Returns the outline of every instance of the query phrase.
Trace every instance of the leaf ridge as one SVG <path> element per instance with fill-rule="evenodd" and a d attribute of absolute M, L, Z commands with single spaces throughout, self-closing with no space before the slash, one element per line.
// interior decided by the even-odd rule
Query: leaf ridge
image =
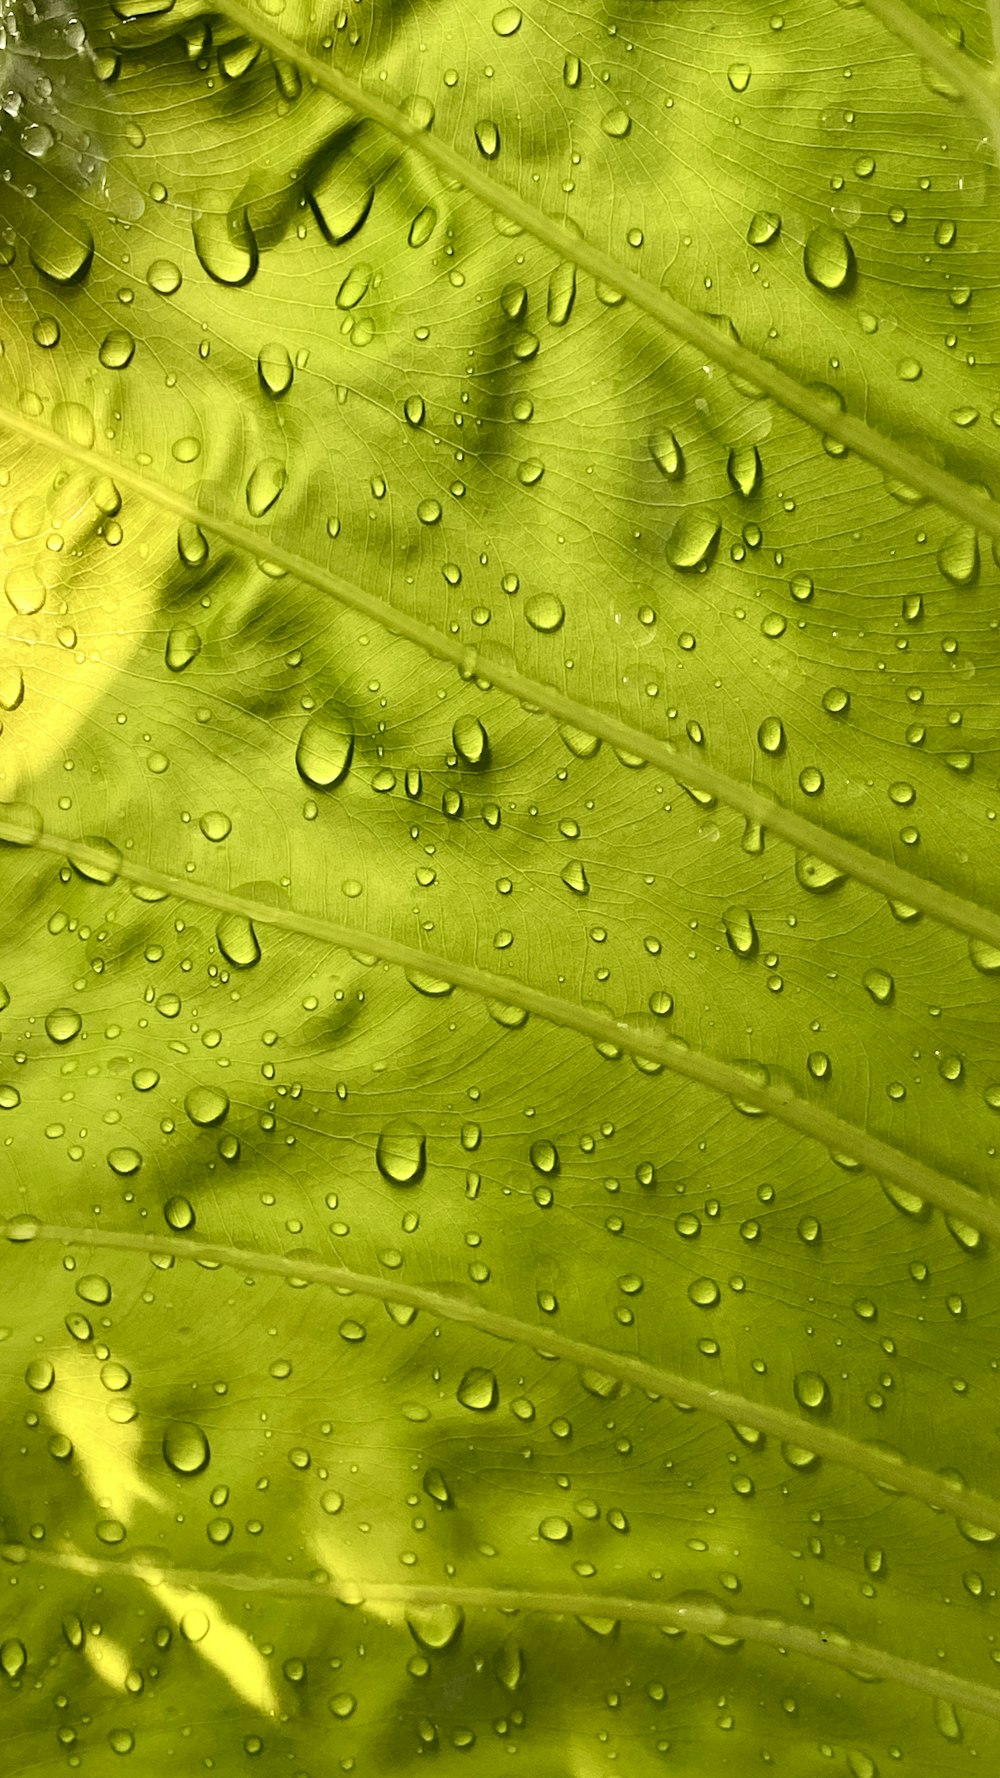
<path fill-rule="evenodd" d="M 337 1289 L 346 1288 L 382 1301 L 402 1302 L 446 1320 L 469 1325 L 508 1343 L 524 1344 L 585 1369 L 594 1369 L 642 1387 L 656 1399 L 678 1400 L 723 1421 L 746 1424 L 856 1471 L 884 1489 L 910 1496 L 957 1519 L 1000 1533 L 1000 1501 L 974 1490 L 958 1489 L 948 1480 L 885 1449 L 795 1414 L 665 1369 L 640 1358 L 566 1336 L 449 1293 L 294 1255 L 282 1256 L 191 1237 L 147 1235 L 125 1231 L 46 1224 L 24 1215 L 0 1224 L 0 1233 L 17 1246 L 37 1240 L 190 1259 L 210 1265 L 264 1273 Z"/>
<path fill-rule="evenodd" d="M 996 143 L 1000 149 L 1000 96 L 994 78 L 965 52 L 953 47 L 930 23 L 903 0 L 863 0 L 868 9 L 884 26 L 934 67 L 957 90 L 985 121 Z"/>
<path fill-rule="evenodd" d="M 537 988 L 517 977 L 495 974 L 459 960 L 406 944 L 371 930 L 279 908 L 121 858 L 114 868 L 121 878 L 165 891 L 174 897 L 243 916 L 254 923 L 290 931 L 348 951 L 366 951 L 405 970 L 427 972 L 483 999 L 519 1007 L 552 1023 L 644 1060 L 656 1061 L 672 1072 L 739 1103 L 749 1103 L 838 1155 L 847 1156 L 881 1177 L 992 1235 L 1000 1236 L 1000 1206 L 966 1183 L 943 1173 L 860 1127 L 838 1117 L 783 1085 L 762 1084 L 741 1068 L 656 1033 L 637 1029 L 614 1017 Z M 0 838 L 107 871 L 107 854 L 86 843 L 24 825 L 0 803 Z"/>
<path fill-rule="evenodd" d="M 436 138 L 390 103 L 370 93 L 330 63 L 324 63 L 240 0 L 223 0 L 217 10 L 278 55 L 289 60 L 326 92 L 381 126 L 500 213 L 514 221 L 559 256 L 623 292 L 635 305 L 730 373 L 752 383 L 814 429 L 837 440 L 904 484 L 914 487 L 957 516 L 991 536 L 1000 538 L 1000 504 L 976 492 L 970 485 L 839 408 L 774 364 L 717 329 L 710 320 L 655 286 L 575 231 L 561 225 L 452 147 Z"/>
<path fill-rule="evenodd" d="M 545 681 L 532 679 L 497 657 L 447 635 L 360 586 L 232 520 L 214 514 L 157 481 L 0 403 L 0 424 L 85 466 L 106 474 L 160 507 L 215 533 L 238 549 L 266 556 L 278 566 L 438 658 L 452 662 L 466 678 L 480 677 L 523 702 L 536 705 L 556 720 L 569 723 L 659 767 L 677 781 L 714 796 L 790 844 L 815 855 L 888 898 L 916 908 L 974 938 L 1000 949 L 1000 912 L 986 908 L 890 861 L 765 796 L 759 791 L 687 753 L 680 755 L 671 743 L 571 697 Z"/>
<path fill-rule="evenodd" d="M 798 1653 L 866 1677 L 886 1679 L 985 1716 L 1000 1718 L 1000 1692 L 972 1680 L 865 1643 L 855 1642 L 835 1631 L 814 1630 L 770 1614 L 733 1613 L 709 1594 L 658 1602 L 620 1594 L 550 1592 L 529 1588 L 444 1585 L 337 1578 L 321 1581 L 227 1570 L 183 1569 L 136 1560 L 125 1562 L 69 1550 L 58 1552 L 8 1544 L 4 1555 L 9 1562 L 27 1561 L 91 1576 L 128 1576 L 154 1589 L 163 1581 L 205 1592 L 214 1587 L 245 1593 L 266 1593 L 315 1599 L 331 1597 L 347 1607 L 364 1607 L 368 1601 L 416 1608 L 446 1604 L 467 1609 L 531 1612 L 559 1617 L 608 1618 L 708 1636 L 725 1636 Z"/>

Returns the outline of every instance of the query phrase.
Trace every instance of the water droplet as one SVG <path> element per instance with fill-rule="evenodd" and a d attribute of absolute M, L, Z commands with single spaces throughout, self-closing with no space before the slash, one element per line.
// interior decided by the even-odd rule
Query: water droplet
<path fill-rule="evenodd" d="M 228 837 L 232 830 L 232 821 L 225 812 L 215 811 L 208 811 L 199 818 L 199 828 L 205 838 L 214 843 L 220 843 Z"/>
<path fill-rule="evenodd" d="M 255 465 L 246 484 L 246 506 L 252 518 L 260 518 L 274 506 L 286 485 L 287 473 L 284 465 L 276 458 L 265 458 Z"/>
<path fill-rule="evenodd" d="M 36 1358 L 29 1362 L 24 1373 L 24 1379 L 29 1389 L 36 1393 L 45 1393 L 53 1386 L 55 1379 L 55 1370 L 51 1361 L 43 1358 Z"/>
<path fill-rule="evenodd" d="M 796 1375 L 793 1386 L 796 1398 L 801 1406 L 812 1411 L 817 1411 L 827 1406 L 829 1402 L 829 1390 L 825 1379 L 818 1373 L 811 1371 L 804 1371 Z"/>
<path fill-rule="evenodd" d="M 163 1208 L 164 1219 L 169 1227 L 178 1232 L 182 1232 L 193 1227 L 196 1221 L 195 1211 L 189 1200 L 181 1195 L 174 1195 L 167 1200 Z"/>
<path fill-rule="evenodd" d="M 632 119 L 628 112 L 622 107 L 616 107 L 602 117 L 601 126 L 605 134 L 614 139 L 623 139 L 629 135 L 632 125 Z"/>
<path fill-rule="evenodd" d="M 493 1661 L 493 1671 L 499 1683 L 512 1692 L 519 1688 L 524 1676 L 525 1668 L 524 1656 L 520 1647 L 511 1641 L 506 1641 L 496 1651 Z"/>
<path fill-rule="evenodd" d="M 551 326 L 563 327 L 569 319 L 573 308 L 576 294 L 576 268 L 572 261 L 562 261 L 550 273 L 547 297 L 547 320 Z"/>
<path fill-rule="evenodd" d="M 336 297 L 336 306 L 343 310 L 350 310 L 357 306 L 367 293 L 373 274 L 372 266 L 364 262 L 360 262 L 348 272 L 341 284 Z"/>
<path fill-rule="evenodd" d="M 412 221 L 408 236 L 409 246 L 417 248 L 425 244 L 432 234 L 437 222 L 437 213 L 433 206 L 427 205 L 419 211 Z"/>
<path fill-rule="evenodd" d="M 726 910 L 723 916 L 723 924 L 728 945 L 735 955 L 742 958 L 752 959 L 757 953 L 759 942 L 752 914 L 748 908 L 740 906 L 732 906 Z"/>
<path fill-rule="evenodd" d="M 197 1423 L 186 1421 L 172 1421 L 165 1429 L 162 1440 L 162 1451 L 165 1462 L 177 1474 L 188 1476 L 199 1474 L 207 1468 L 211 1457 L 211 1451 L 208 1439 L 202 1428 Z"/>
<path fill-rule="evenodd" d="M 773 212 L 759 211 L 752 217 L 747 230 L 747 241 L 751 246 L 760 247 L 770 245 L 778 239 L 782 225 L 780 216 Z"/>
<path fill-rule="evenodd" d="M 452 740 L 456 753 L 465 765 L 473 769 L 482 769 L 489 765 L 490 759 L 489 739 L 485 727 L 477 717 L 469 715 L 458 718 L 453 727 Z"/>
<path fill-rule="evenodd" d="M 879 968 L 875 968 L 867 971 L 863 978 L 863 985 L 873 1000 L 880 1005 L 887 1005 L 892 1001 L 894 994 L 894 979 L 886 970 Z"/>
<path fill-rule="evenodd" d="M 758 449 L 754 444 L 732 449 L 729 454 L 727 465 L 727 475 L 733 489 L 746 499 L 752 496 L 758 489 L 762 474 L 762 467 Z"/>
<path fill-rule="evenodd" d="M 99 348 L 98 355 L 99 361 L 103 367 L 115 370 L 125 369 L 130 363 L 135 353 L 135 342 L 131 335 L 123 329 L 113 329 L 104 338 Z"/>
<path fill-rule="evenodd" d="M 258 247 L 245 209 L 229 212 L 225 198 L 220 194 L 205 194 L 202 199 L 200 208 L 195 210 L 192 223 L 192 232 L 196 254 L 205 272 L 217 283 L 237 287 L 247 284 L 255 275 L 259 261 Z"/>
<path fill-rule="evenodd" d="M 953 1705 L 949 1700 L 936 1699 L 934 1703 L 934 1719 L 937 1730 L 947 1740 L 956 1744 L 963 1740 L 963 1731 Z"/>
<path fill-rule="evenodd" d="M 16 1638 L 9 1638 L 0 1645 L 0 1666 L 9 1679 L 17 1679 L 27 1663 L 27 1653 L 24 1643 Z"/>
<path fill-rule="evenodd" d="M 202 639 L 198 631 L 191 625 L 182 625 L 174 628 L 168 634 L 165 651 L 165 664 L 170 671 L 176 673 L 182 672 L 186 668 L 198 657 L 202 647 Z"/>
<path fill-rule="evenodd" d="M 533 596 L 526 601 L 525 608 L 526 619 L 532 628 L 543 633 L 551 633 L 561 628 L 565 618 L 565 609 L 559 597 L 554 592 L 545 592 Z"/>
<path fill-rule="evenodd" d="M 220 1088 L 199 1085 L 191 1089 L 186 1095 L 184 1101 L 185 1113 L 194 1125 L 204 1128 L 218 1126 L 225 1120 L 230 1108 L 229 1096 Z"/>
<path fill-rule="evenodd" d="M 52 1042 L 59 1044 L 69 1043 L 80 1032 L 83 1023 L 81 1015 L 74 1010 L 66 1008 L 57 1008 L 45 1017 L 45 1031 Z"/>
<path fill-rule="evenodd" d="M 181 287 L 182 277 L 180 270 L 174 262 L 164 258 L 159 258 L 150 263 L 146 275 L 147 282 L 151 289 L 160 295 L 172 295 Z"/>
<path fill-rule="evenodd" d="M 70 864 L 78 876 L 85 881 L 107 886 L 115 881 L 122 859 L 121 852 L 112 842 L 102 836 L 86 836 L 83 842 L 88 852 L 72 852 L 68 854 Z"/>
<path fill-rule="evenodd" d="M 479 119 L 475 125 L 475 137 L 480 153 L 489 160 L 495 159 L 499 153 L 501 144 L 499 128 L 492 119 Z"/>
<path fill-rule="evenodd" d="M 199 1609 L 191 1609 L 182 1615 L 179 1626 L 182 1635 L 189 1643 L 196 1644 L 204 1639 L 210 1628 L 210 1619 L 204 1611 Z"/>
<path fill-rule="evenodd" d="M 299 774 L 306 783 L 323 790 L 332 789 L 344 779 L 350 767 L 353 755 L 354 737 L 342 715 L 333 704 L 329 704 L 308 719 L 299 739 L 295 761 Z"/>
<path fill-rule="evenodd" d="M 529 1156 L 532 1166 L 540 1173 L 547 1176 L 557 1175 L 560 1169 L 560 1160 L 557 1148 L 550 1140 L 542 1138 L 535 1141 L 531 1146 Z"/>
<path fill-rule="evenodd" d="M 713 514 L 688 510 L 678 518 L 665 545 L 666 559 L 671 566 L 682 572 L 691 572 L 708 563 L 715 548 L 721 529 L 721 521 Z"/>
<path fill-rule="evenodd" d="M 590 886 L 584 866 L 578 860 L 574 859 L 568 862 L 560 874 L 561 880 L 572 892 L 582 896 L 588 894 Z"/>
<path fill-rule="evenodd" d="M 94 253 L 94 239 L 83 220 L 74 218 L 73 225 L 68 225 L 52 220 L 42 220 L 33 232 L 29 250 L 29 257 L 36 270 L 52 282 L 63 286 L 78 284 L 85 279 L 90 269 Z"/>
<path fill-rule="evenodd" d="M 802 887 L 813 893 L 826 893 L 836 888 L 846 880 L 846 874 L 826 861 L 809 855 L 799 855 L 796 860 L 795 870 L 796 878 Z"/>
<path fill-rule="evenodd" d="M 444 1601 L 437 1604 L 409 1609 L 405 1615 L 406 1624 L 417 1645 L 429 1653 L 440 1653 L 453 1646 L 459 1638 L 464 1622 L 464 1612 L 460 1607 Z"/>
<path fill-rule="evenodd" d="M 286 346 L 279 342 L 271 342 L 262 347 L 258 355 L 257 366 L 260 385 L 264 392 L 276 400 L 285 395 L 293 383 L 294 369 L 291 357 Z"/>
<path fill-rule="evenodd" d="M 778 755 L 783 752 L 785 744 L 785 735 L 782 720 L 776 716 L 769 716 L 759 725 L 757 737 L 758 744 L 763 751 L 771 755 Z"/>
<path fill-rule="evenodd" d="M 216 927 L 216 941 L 223 956 L 233 968 L 247 969 L 255 965 L 261 958 L 261 947 L 252 921 L 243 915 L 227 914 L 220 918 Z"/>
<path fill-rule="evenodd" d="M 456 1397 L 459 1403 L 468 1409 L 479 1412 L 493 1411 L 499 1403 L 499 1388 L 493 1371 L 480 1367 L 473 1367 L 466 1372 L 458 1386 Z"/>
<path fill-rule="evenodd" d="M 648 448 L 653 461 L 664 476 L 671 481 L 679 480 L 684 476 L 685 464 L 682 449 L 674 433 L 666 428 L 652 435 L 648 440 Z"/>
<path fill-rule="evenodd" d="M 976 533 L 972 527 L 963 527 L 948 536 L 937 552 L 937 564 L 943 576 L 953 585 L 963 587 L 973 586 L 978 579 L 980 570 L 980 554 Z"/>
<path fill-rule="evenodd" d="M 403 1118 L 392 1120 L 384 1126 L 378 1137 L 376 1148 L 376 1164 L 383 1178 L 393 1185 L 412 1185 L 418 1183 L 424 1174 L 426 1162 L 426 1139 L 424 1131 L 415 1123 Z"/>
<path fill-rule="evenodd" d="M 852 281 L 855 268 L 854 254 L 849 240 L 843 232 L 828 225 L 821 225 L 810 232 L 804 250 L 803 263 L 806 276 L 814 286 L 828 293 L 844 290 Z"/>
<path fill-rule="evenodd" d="M 750 65 L 744 62 L 738 62 L 730 65 L 727 72 L 728 81 L 733 91 L 741 93 L 747 89 L 752 76 L 752 70 Z"/>
<path fill-rule="evenodd" d="M 504 6 L 493 15 L 492 22 L 493 31 L 499 36 L 504 38 L 512 36 L 520 29 L 523 19 L 523 15 L 519 9 L 513 6 Z"/>
<path fill-rule="evenodd" d="M 375 196 L 375 187 L 367 180 L 361 159 L 348 153 L 339 153 L 328 169 L 312 186 L 308 195 L 309 204 L 324 237 L 332 245 L 342 245 L 357 235 L 369 216 Z"/>
<path fill-rule="evenodd" d="M 538 1528 L 540 1537 L 546 1541 L 554 1543 L 565 1543 L 570 1541 L 572 1537 L 572 1527 L 568 1521 L 560 1515 L 550 1515 L 542 1520 Z"/>
<path fill-rule="evenodd" d="M 687 1291 L 689 1299 L 694 1305 L 704 1308 L 712 1308 L 717 1305 L 721 1297 L 720 1287 L 714 1279 L 703 1277 L 692 1282 Z"/>

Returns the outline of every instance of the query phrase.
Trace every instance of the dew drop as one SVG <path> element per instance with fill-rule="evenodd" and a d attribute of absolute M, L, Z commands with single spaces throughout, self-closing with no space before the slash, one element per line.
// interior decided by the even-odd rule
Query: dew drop
<path fill-rule="evenodd" d="M 748 908 L 740 906 L 732 906 L 723 914 L 723 924 L 728 945 L 735 955 L 742 958 L 752 959 L 757 953 L 759 942 L 752 914 Z"/>
<path fill-rule="evenodd" d="M 0 1666 L 7 1677 L 12 1680 L 18 1678 L 27 1663 L 27 1653 L 24 1643 L 16 1638 L 7 1638 L 0 1646 Z"/>
<path fill-rule="evenodd" d="M 409 1186 L 418 1183 L 423 1176 L 426 1164 L 426 1139 L 424 1131 L 409 1119 L 393 1119 L 384 1126 L 378 1137 L 376 1148 L 376 1164 L 383 1178 L 393 1185 Z"/>
<path fill-rule="evenodd" d="M 548 1139 L 541 1138 L 532 1143 L 529 1153 L 531 1164 L 538 1172 L 546 1176 L 557 1175 L 560 1169 L 560 1158 L 555 1145 Z"/>
<path fill-rule="evenodd" d="M 254 966 L 261 958 L 261 948 L 253 922 L 247 917 L 237 914 L 226 914 L 219 919 L 216 928 L 216 941 L 222 954 L 231 966 L 238 969 L 247 969 Z"/>
<path fill-rule="evenodd" d="M 780 216 L 776 213 L 765 211 L 758 211 L 752 218 L 748 226 L 746 239 L 751 246 L 760 247 L 770 245 L 778 239 L 782 225 Z"/>
<path fill-rule="evenodd" d="M 863 978 L 863 984 L 870 996 L 877 1004 L 886 1005 L 892 1001 L 894 993 L 894 980 L 890 973 L 878 967 L 867 971 Z"/>
<path fill-rule="evenodd" d="M 348 773 L 353 755 L 354 737 L 335 705 L 329 704 L 308 719 L 300 736 L 296 752 L 295 763 L 300 777 L 314 788 L 329 790 L 339 784 Z"/>
<path fill-rule="evenodd" d="M 802 1371 L 795 1376 L 793 1385 L 796 1398 L 801 1406 L 812 1411 L 818 1411 L 829 1404 L 829 1390 L 826 1381 L 819 1373 L 812 1371 Z"/>
<path fill-rule="evenodd" d="M 162 1454 L 169 1468 L 179 1475 L 190 1476 L 199 1474 L 207 1468 L 211 1457 L 209 1441 L 203 1429 L 197 1423 L 186 1421 L 172 1421 L 165 1429 L 162 1440 Z"/>
<path fill-rule="evenodd" d="M 813 893 L 826 893 L 836 888 L 846 880 L 846 874 L 826 861 L 810 855 L 799 855 L 796 860 L 795 870 L 796 878 L 803 888 Z"/>
<path fill-rule="evenodd" d="M 852 280 L 855 267 L 854 253 L 848 238 L 843 232 L 828 225 L 821 225 L 809 233 L 804 250 L 803 263 L 806 276 L 813 285 L 830 294 L 845 289 Z"/>
<path fill-rule="evenodd" d="M 452 740 L 456 753 L 465 765 L 473 769 L 482 769 L 489 765 L 490 759 L 489 741 L 486 729 L 478 717 L 470 715 L 458 718 L 453 727 Z"/>
<path fill-rule="evenodd" d="M 194 211 L 192 231 L 195 250 L 200 263 L 210 278 L 223 285 L 237 287 L 247 284 L 256 273 L 259 261 L 258 247 L 245 210 L 229 213 L 224 196 L 207 194 L 202 199 L 202 207 Z"/>
<path fill-rule="evenodd" d="M 407 1627 L 417 1645 L 429 1653 L 442 1653 L 458 1641 L 464 1622 L 464 1613 L 461 1607 L 443 1601 L 439 1603 L 408 1610 L 405 1615 Z"/>
<path fill-rule="evenodd" d="M 343 310 L 350 310 L 357 306 L 367 293 L 373 274 L 372 265 L 360 261 L 348 273 L 341 283 L 336 296 L 336 306 Z"/>
<path fill-rule="evenodd" d="M 937 564 L 943 576 L 952 584 L 959 587 L 973 586 L 978 579 L 980 570 L 980 554 L 975 530 L 971 527 L 962 527 L 947 537 L 937 552 Z"/>
<path fill-rule="evenodd" d="M 468 1409 L 479 1412 L 493 1411 L 497 1406 L 499 1401 L 499 1389 L 495 1373 L 483 1367 L 473 1367 L 466 1372 L 458 1386 L 456 1398 L 460 1404 Z"/>
<path fill-rule="evenodd" d="M 98 352 L 99 361 L 103 367 L 115 370 L 125 369 L 130 363 L 135 353 L 135 341 L 129 333 L 122 329 L 113 329 L 104 337 Z"/>
<path fill-rule="evenodd" d="M 202 647 L 202 639 L 199 632 L 191 625 L 182 625 L 174 627 L 168 634 L 165 650 L 165 664 L 172 673 L 179 673 L 186 669 L 198 656 Z"/>
<path fill-rule="evenodd" d="M 229 1097 L 222 1089 L 202 1085 L 192 1088 L 186 1095 L 184 1101 L 185 1112 L 191 1123 L 202 1128 L 215 1127 L 221 1124 L 228 1114 L 230 1107 Z"/>
<path fill-rule="evenodd" d="M 61 1045 L 69 1042 L 81 1031 L 83 1022 L 81 1015 L 73 1009 L 58 1008 L 47 1015 L 44 1022 L 46 1032 L 51 1041 Z"/>
<path fill-rule="evenodd" d="M 492 119 L 479 119 L 475 125 L 475 139 L 480 152 L 486 159 L 493 160 L 498 156 L 501 144 L 500 133 L 498 127 Z"/>
<path fill-rule="evenodd" d="M 670 430 L 665 428 L 650 436 L 647 442 L 650 454 L 659 471 L 670 481 L 680 480 L 684 476 L 685 464 L 682 449 L 674 433 Z"/>
<path fill-rule="evenodd" d="M 246 484 L 246 505 L 251 517 L 260 518 L 274 506 L 286 485 L 287 473 L 284 465 L 276 458 L 265 458 L 255 465 Z"/>
<path fill-rule="evenodd" d="M 525 616 L 530 626 L 538 632 L 549 633 L 559 630 L 565 619 L 565 609 L 559 597 L 554 592 L 546 592 L 531 596 L 525 603 Z"/>
<path fill-rule="evenodd" d="M 676 522 L 665 545 L 666 559 L 671 566 L 680 572 L 691 572 L 707 564 L 715 548 L 721 529 L 721 523 L 715 515 L 696 511 L 686 511 Z"/>
<path fill-rule="evenodd" d="M 762 474 L 762 467 L 758 449 L 754 444 L 730 450 L 727 465 L 727 474 L 732 488 L 744 498 L 750 498 L 758 489 Z"/>
<path fill-rule="evenodd" d="M 715 1307 L 721 1299 L 720 1287 L 714 1279 L 703 1277 L 692 1282 L 687 1291 L 689 1299 L 694 1305 L 708 1309 Z"/>
<path fill-rule="evenodd" d="M 523 13 L 515 6 L 505 6 L 494 14 L 492 20 L 492 28 L 496 35 L 505 38 L 514 35 L 520 28 L 523 21 Z"/>
<path fill-rule="evenodd" d="M 291 357 L 286 346 L 279 342 L 272 342 L 263 346 L 258 354 L 257 367 L 260 385 L 266 394 L 275 399 L 284 396 L 293 383 L 294 369 Z"/>
<path fill-rule="evenodd" d="M 375 189 L 366 178 L 360 161 L 349 154 L 338 154 L 328 171 L 311 186 L 308 195 L 309 204 L 324 237 L 330 245 L 339 246 L 353 238 L 366 222 L 374 201 Z"/>
<path fill-rule="evenodd" d="M 572 261 L 563 261 L 556 266 L 550 275 L 547 297 L 547 320 L 551 326 L 563 327 L 569 319 L 573 308 L 576 294 L 576 268 Z"/>
<path fill-rule="evenodd" d="M 29 257 L 36 270 L 56 285 L 70 286 L 82 282 L 89 272 L 94 254 L 94 239 L 85 223 L 75 219 L 73 227 L 51 220 L 43 222 L 34 233 L 29 249 Z"/>

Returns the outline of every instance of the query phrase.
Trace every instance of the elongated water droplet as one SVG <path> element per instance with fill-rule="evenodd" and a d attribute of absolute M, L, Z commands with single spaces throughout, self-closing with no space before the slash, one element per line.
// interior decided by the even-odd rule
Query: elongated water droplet
<path fill-rule="evenodd" d="M 721 529 L 720 520 L 713 514 L 688 510 L 678 518 L 665 545 L 666 559 L 671 566 L 680 572 L 691 572 L 707 564 L 715 548 Z"/>
<path fill-rule="evenodd" d="M 257 362 L 259 382 L 264 392 L 276 400 L 285 395 L 293 383 L 294 369 L 290 354 L 286 346 L 279 342 L 271 342 L 260 349 Z"/>
<path fill-rule="evenodd" d="M 27 1663 L 27 1652 L 23 1642 L 16 1638 L 9 1638 L 0 1645 L 0 1666 L 9 1679 L 17 1679 Z"/>
<path fill-rule="evenodd" d="M 246 486 L 246 506 L 252 518 L 260 518 L 274 506 L 286 484 L 287 474 L 285 467 L 278 459 L 266 458 L 259 462 L 252 471 Z"/>
<path fill-rule="evenodd" d="M 500 134 L 497 124 L 491 119 L 479 119 L 475 125 L 475 139 L 480 152 L 486 159 L 491 160 L 496 158 L 499 153 L 501 144 Z"/>
<path fill-rule="evenodd" d="M 350 310 L 357 306 L 367 293 L 373 274 L 373 268 L 367 263 L 361 262 L 350 270 L 340 285 L 336 298 L 336 306 L 343 310 Z"/>
<path fill-rule="evenodd" d="M 760 724 L 757 737 L 759 746 L 764 752 L 774 756 L 783 752 L 785 744 L 785 734 L 781 719 L 776 716 L 769 716 Z"/>
<path fill-rule="evenodd" d="M 348 773 L 353 755 L 354 737 L 341 713 L 332 705 L 328 705 L 309 718 L 301 734 L 296 751 L 296 767 L 303 780 L 315 788 L 329 790 L 339 784 Z"/>
<path fill-rule="evenodd" d="M 752 959 L 756 954 L 759 942 L 752 914 L 748 908 L 740 906 L 733 906 L 726 910 L 723 921 L 727 943 L 734 954 L 742 958 Z"/>
<path fill-rule="evenodd" d="M 202 639 L 198 631 L 193 626 L 184 624 L 171 629 L 167 638 L 165 650 L 165 664 L 172 673 L 183 672 L 198 656 L 202 647 Z"/>
<path fill-rule="evenodd" d="M 173 1421 L 165 1429 L 162 1440 L 162 1454 L 167 1465 L 177 1474 L 187 1476 L 199 1475 L 208 1467 L 211 1457 L 211 1451 L 207 1435 L 197 1423 L 185 1421 Z"/>
<path fill-rule="evenodd" d="M 805 245 L 803 263 L 806 276 L 813 285 L 828 293 L 844 290 L 853 279 L 855 264 L 853 249 L 847 237 L 842 231 L 827 225 L 822 225 L 811 231 Z"/>
<path fill-rule="evenodd" d="M 684 476 L 685 463 L 682 449 L 673 431 L 665 428 L 651 436 L 648 441 L 648 448 L 654 462 L 663 475 L 670 481 L 680 480 Z"/>
<path fill-rule="evenodd" d="M 227 913 L 218 922 L 216 928 L 216 940 L 222 954 L 233 968 L 247 969 L 255 965 L 261 958 L 261 947 L 252 921 L 243 915 Z"/>
<path fill-rule="evenodd" d="M 433 206 L 427 205 L 419 211 L 412 221 L 408 236 L 409 246 L 417 248 L 425 244 L 433 232 L 437 222 L 437 212 Z"/>
<path fill-rule="evenodd" d="M 547 318 L 550 325 L 558 327 L 564 326 L 569 319 L 573 308 L 576 294 L 576 268 L 572 261 L 564 261 L 557 265 L 550 275 L 547 298 Z"/>
<path fill-rule="evenodd" d="M 796 858 L 795 873 L 798 881 L 802 887 L 814 893 L 825 893 L 834 889 L 846 881 L 846 874 L 826 861 L 810 855 L 801 855 Z"/>
<path fill-rule="evenodd" d="M 469 715 L 458 718 L 453 727 L 452 734 L 453 744 L 456 752 L 463 763 L 473 769 L 482 769 L 488 766 L 490 758 L 489 740 L 485 727 L 477 717 Z"/>
<path fill-rule="evenodd" d="M 258 247 L 245 210 L 229 212 L 225 196 L 218 194 L 204 194 L 192 220 L 193 241 L 199 261 L 208 276 L 220 284 L 237 287 L 247 284 L 257 271 L 259 260 Z"/>
<path fill-rule="evenodd" d="M 421 1127 L 407 1119 L 394 1119 L 385 1125 L 379 1135 L 376 1147 L 376 1164 L 383 1178 L 391 1184 L 408 1186 L 418 1183 L 423 1176 L 426 1164 L 426 1137 Z"/>
<path fill-rule="evenodd" d="M 758 489 L 762 473 L 762 467 L 759 452 L 755 444 L 736 448 L 730 451 L 727 466 L 727 472 L 730 483 L 736 492 L 745 498 L 751 497 Z"/>
<path fill-rule="evenodd" d="M 937 564 L 943 576 L 953 585 L 963 587 L 973 586 L 978 579 L 980 571 L 980 554 L 975 531 L 972 527 L 963 527 L 949 535 L 936 553 Z"/>

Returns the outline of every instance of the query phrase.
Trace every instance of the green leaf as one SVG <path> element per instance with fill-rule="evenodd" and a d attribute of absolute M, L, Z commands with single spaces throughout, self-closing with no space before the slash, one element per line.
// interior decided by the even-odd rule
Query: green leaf
<path fill-rule="evenodd" d="M 650 1774 L 960 1778 L 997 1769 L 996 1176 L 1000 1101 L 997 697 L 997 79 L 983 13 L 925 17 L 898 0 L 771 10 L 673 7 L 347 9 L 88 0 L 82 12 L 14 10 L 4 49 L 0 502 L 6 629 L 0 647 L 0 1210 L 4 1223 L 1 1675 L 11 1771 L 105 1775 L 115 1754 L 156 1778 L 180 1772 Z"/>

